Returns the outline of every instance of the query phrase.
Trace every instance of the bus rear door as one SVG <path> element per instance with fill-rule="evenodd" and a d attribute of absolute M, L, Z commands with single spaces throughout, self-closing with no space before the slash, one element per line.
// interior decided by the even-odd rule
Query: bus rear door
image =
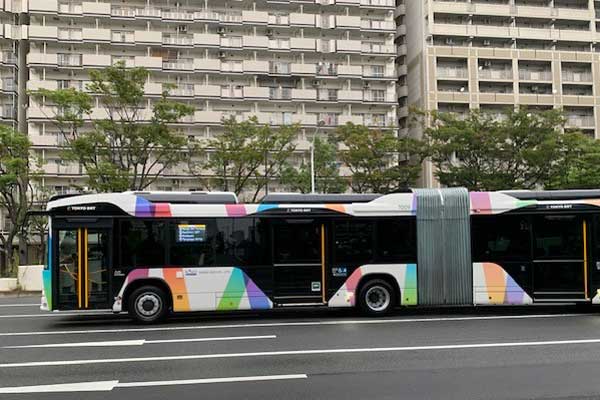
<path fill-rule="evenodd" d="M 103 309 L 110 308 L 109 299 L 110 294 L 109 283 L 111 260 L 111 244 L 112 236 L 110 228 L 90 226 L 70 227 L 64 227 L 56 228 L 53 236 L 57 238 L 55 242 L 55 263 L 58 267 L 57 276 L 57 286 L 58 309 Z"/>
<path fill-rule="evenodd" d="M 534 297 L 535 301 L 582 301 L 589 300 L 588 285 L 590 250 L 590 228 L 588 219 L 585 215 L 571 214 L 554 214 L 550 215 L 533 215 L 533 257 L 534 273 L 533 277 Z"/>

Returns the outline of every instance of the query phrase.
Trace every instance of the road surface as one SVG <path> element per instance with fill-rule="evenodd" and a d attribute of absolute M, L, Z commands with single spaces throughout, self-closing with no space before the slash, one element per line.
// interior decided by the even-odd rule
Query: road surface
<path fill-rule="evenodd" d="M 310 310 L 261 313 L 203 314 L 179 316 L 162 325 L 152 326 L 135 325 L 127 317 L 104 313 L 81 315 L 74 313 L 47 313 L 39 311 L 39 298 L 0 298 L 0 399 L 179 399 L 329 399 L 596 399 L 600 397 L 600 313 L 568 306 L 554 307 L 411 310 L 401 310 L 384 319 L 366 319 L 348 311 Z"/>

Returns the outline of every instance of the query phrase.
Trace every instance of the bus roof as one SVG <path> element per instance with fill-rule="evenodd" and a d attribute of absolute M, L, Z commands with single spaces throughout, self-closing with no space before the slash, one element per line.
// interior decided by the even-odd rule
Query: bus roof
<path fill-rule="evenodd" d="M 237 217 L 267 212 L 274 214 L 279 213 L 288 215 L 301 213 L 332 212 L 356 216 L 414 216 L 417 212 L 418 198 L 424 194 L 420 191 L 416 193 L 397 193 L 385 195 L 322 195 L 272 194 L 266 197 L 258 204 L 238 204 L 236 194 L 224 192 L 134 192 L 90 194 L 52 199 L 47 206 L 47 212 L 83 213 L 87 215 L 103 212 L 102 208 L 107 205 L 118 214 L 130 215 L 136 217 L 179 217 L 183 218 L 204 217 Z M 514 192 L 468 192 L 464 191 L 465 204 L 473 215 L 499 214 L 527 207 L 537 207 L 559 209 L 573 208 L 571 205 L 600 207 L 600 191 Z M 431 189 L 428 196 L 445 196 L 452 192 L 448 189 Z"/>

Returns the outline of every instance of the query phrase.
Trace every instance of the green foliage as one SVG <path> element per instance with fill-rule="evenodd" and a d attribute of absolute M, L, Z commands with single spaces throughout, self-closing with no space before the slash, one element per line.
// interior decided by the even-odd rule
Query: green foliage
<path fill-rule="evenodd" d="M 26 214 L 31 204 L 31 184 L 36 172 L 30 158 L 30 152 L 31 142 L 27 136 L 4 126 L 0 126 L 0 208 L 6 210 L 10 225 L 6 230 L 6 235 L 0 235 L 1 250 L 8 270 L 0 271 L 0 276 L 10 273 L 14 263 L 14 251 L 13 242 L 16 237 L 24 241 L 25 235 Z"/>
<path fill-rule="evenodd" d="M 327 140 L 316 137 L 314 141 L 315 189 L 316 193 L 342 193 L 346 191 L 347 185 L 346 181 L 339 175 L 339 167 L 336 159 L 337 153 L 337 145 Z M 281 173 L 281 183 L 290 191 L 304 193 L 310 193 L 311 189 L 311 166 L 308 154 L 308 162 L 304 162 L 297 168 L 289 166 Z"/>
<path fill-rule="evenodd" d="M 560 165 L 558 171 L 546 186 L 547 189 L 596 189 L 600 187 L 600 170 L 598 167 L 600 164 L 600 141 L 597 140 L 578 132 L 570 132 L 564 134 L 563 141 L 563 152 Z"/>
<path fill-rule="evenodd" d="M 87 176 L 87 184 L 91 190 L 102 192 L 145 189 L 157 180 L 163 173 L 186 159 L 187 139 L 173 132 L 170 125 L 193 113 L 194 107 L 167 99 L 168 91 L 164 91 L 159 99 L 155 102 L 147 115 L 147 101 L 144 97 L 144 86 L 150 74 L 145 68 L 125 68 L 123 62 L 105 69 L 90 72 L 91 83 L 87 86 L 88 93 L 71 88 L 55 90 L 42 89 L 31 93 L 37 100 L 54 105 L 51 117 L 55 122 L 67 144 L 63 154 L 66 160 L 80 163 L 85 169 Z M 99 107 L 103 118 L 96 118 L 94 106 Z"/>
<path fill-rule="evenodd" d="M 295 149 L 294 139 L 298 136 L 299 129 L 298 125 L 283 126 L 278 129 L 274 130 L 268 125 L 261 125 L 255 117 L 246 121 L 238 122 L 234 117 L 223 121 L 224 127 L 224 133 L 209 140 L 206 145 L 211 156 L 207 163 L 192 165 L 192 170 L 195 175 L 200 175 L 206 170 L 216 178 L 210 179 L 207 186 L 216 187 L 226 191 L 232 191 L 239 195 L 249 190 L 254 190 L 252 200 L 255 201 L 259 194 L 268 184 L 270 180 L 280 175 L 282 170 L 286 168 L 288 160 Z"/>
<path fill-rule="evenodd" d="M 403 137 L 398 137 L 391 132 L 387 131 L 372 130 L 364 126 L 347 123 L 346 125 L 338 128 L 336 133 L 337 139 L 346 149 L 340 153 L 340 157 L 352 174 L 351 187 L 354 192 L 361 193 L 373 192 L 378 193 L 387 193 L 396 192 L 407 188 L 414 184 L 420 173 L 422 161 L 426 154 L 426 148 L 422 142 L 414 139 Z"/>
<path fill-rule="evenodd" d="M 424 130 L 425 138 L 429 145 L 430 158 L 436 170 L 436 175 L 441 184 L 448 186 L 462 186 L 472 190 L 536 189 L 551 182 L 561 169 L 561 165 L 565 152 L 565 143 L 562 132 L 566 120 L 559 110 L 541 111 L 529 111 L 522 107 L 519 111 L 507 110 L 504 119 L 499 120 L 488 114 L 478 111 L 472 111 L 464 118 L 458 118 L 455 114 L 433 112 L 424 116 L 423 121 L 430 119 Z"/>

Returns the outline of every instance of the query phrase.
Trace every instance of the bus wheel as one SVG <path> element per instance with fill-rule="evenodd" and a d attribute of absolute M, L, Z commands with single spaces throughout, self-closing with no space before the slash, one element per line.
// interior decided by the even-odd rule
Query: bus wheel
<path fill-rule="evenodd" d="M 363 285 L 359 293 L 358 303 L 361 310 L 365 315 L 372 316 L 382 316 L 387 314 L 393 309 L 395 302 L 395 293 L 390 284 L 383 280 L 379 279 L 374 279 Z"/>
<path fill-rule="evenodd" d="M 155 286 L 142 286 L 131 293 L 128 299 L 128 310 L 129 314 L 136 322 L 146 324 L 156 323 L 165 319 L 168 311 L 166 296 L 163 290 Z"/>

